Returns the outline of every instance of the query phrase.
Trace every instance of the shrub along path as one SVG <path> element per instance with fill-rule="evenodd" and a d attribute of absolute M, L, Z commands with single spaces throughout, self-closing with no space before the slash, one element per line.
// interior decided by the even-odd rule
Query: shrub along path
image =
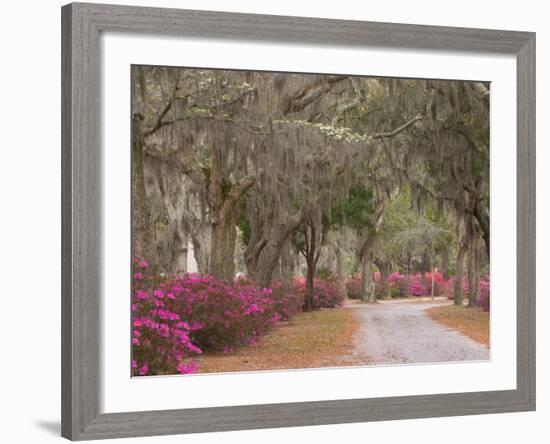
<path fill-rule="evenodd" d="M 433 307 L 444 307 L 442 303 L 422 302 L 411 300 L 405 301 L 383 301 L 375 305 L 358 304 L 353 306 L 353 310 L 359 315 L 361 326 L 354 339 L 355 347 L 350 359 L 359 363 L 369 357 L 369 365 L 443 362 L 489 360 L 489 350 L 483 345 L 442 324 L 431 319 L 427 314 L 427 310 Z"/>

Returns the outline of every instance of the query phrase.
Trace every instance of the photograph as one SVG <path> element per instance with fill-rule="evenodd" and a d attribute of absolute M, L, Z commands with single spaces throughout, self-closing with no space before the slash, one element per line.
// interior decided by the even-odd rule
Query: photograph
<path fill-rule="evenodd" d="M 242 372 L 477 361 L 490 361 L 490 82 L 305 73 L 252 71 L 141 65 L 132 65 L 128 82 L 131 87 L 132 353 L 132 377 L 205 373 Z"/>
<path fill-rule="evenodd" d="M 544 296 L 546 251 L 550 251 L 550 202 L 544 190 L 550 189 L 550 133 L 544 126 L 550 57 L 536 57 L 550 52 L 550 29 L 543 3 L 529 0 L 512 9 L 498 3 L 464 0 L 450 12 L 434 0 L 378 2 L 321 2 L 225 0 L 86 0 L 82 2 L 32 0 L 4 4 L 2 90 L 3 156 L 1 164 L 4 305 L 1 392 L 4 403 L 3 442 L 49 444 L 120 439 L 129 444 L 250 444 L 376 442 L 387 444 L 509 444 L 545 442 L 550 418 L 550 357 L 548 350 L 550 298 Z"/>

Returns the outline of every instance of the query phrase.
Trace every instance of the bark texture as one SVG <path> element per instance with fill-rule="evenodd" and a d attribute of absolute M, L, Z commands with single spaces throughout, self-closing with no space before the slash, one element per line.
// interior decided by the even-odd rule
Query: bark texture
<path fill-rule="evenodd" d="M 463 239 L 459 244 L 457 251 L 455 270 L 454 295 L 454 305 L 458 306 L 462 306 L 463 300 L 462 282 L 463 276 L 463 271 L 464 257 L 467 251 L 467 244 Z"/>
<path fill-rule="evenodd" d="M 150 222 L 150 215 L 145 186 L 144 169 L 144 139 L 142 127 L 143 123 L 143 117 L 138 113 L 134 113 L 132 120 L 132 160 L 133 164 L 132 173 L 132 222 L 133 244 L 133 257 L 140 259 L 150 259 L 151 253 L 151 245 L 152 238 Z"/>
<path fill-rule="evenodd" d="M 208 198 L 210 209 L 211 233 L 210 275 L 225 280 L 232 280 L 235 273 L 234 253 L 235 249 L 237 216 L 236 211 L 236 205 L 247 190 L 255 184 L 256 178 L 248 175 L 229 187 L 223 182 L 222 159 L 222 150 L 218 147 L 214 150 L 209 179 Z"/>

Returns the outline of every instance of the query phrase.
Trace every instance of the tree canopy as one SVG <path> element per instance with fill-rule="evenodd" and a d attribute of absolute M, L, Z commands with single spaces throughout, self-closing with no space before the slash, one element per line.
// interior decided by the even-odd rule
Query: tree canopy
<path fill-rule="evenodd" d="M 200 273 L 228 280 L 240 271 L 267 288 L 277 274 L 288 280 L 305 264 L 307 281 L 311 283 L 319 264 L 337 258 L 339 274 L 351 273 L 355 267 L 362 272 L 362 292 L 365 300 L 374 301 L 373 270 L 387 271 L 392 267 L 411 267 L 411 260 L 428 255 L 431 269 L 451 253 L 456 255 L 456 269 L 462 270 L 463 255 L 467 255 L 470 283 L 479 276 L 482 253 L 489 261 L 489 84 L 478 82 L 281 73 L 132 66 L 132 184 L 133 256 L 147 259 L 165 272 L 184 268 L 190 244 Z"/>

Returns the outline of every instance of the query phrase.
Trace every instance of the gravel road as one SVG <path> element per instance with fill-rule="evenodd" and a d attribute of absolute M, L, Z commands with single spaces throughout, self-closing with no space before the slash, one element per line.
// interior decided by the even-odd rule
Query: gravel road
<path fill-rule="evenodd" d="M 361 327 L 355 338 L 355 349 L 351 358 L 355 361 L 361 361 L 368 358 L 369 365 L 446 362 L 451 361 L 473 361 L 488 360 L 490 356 L 489 349 L 465 336 L 434 321 L 427 315 L 426 310 L 431 307 L 441 305 L 432 303 L 414 302 L 392 302 L 379 303 L 374 305 L 356 305 L 349 308 L 357 311 L 360 317 Z"/>

